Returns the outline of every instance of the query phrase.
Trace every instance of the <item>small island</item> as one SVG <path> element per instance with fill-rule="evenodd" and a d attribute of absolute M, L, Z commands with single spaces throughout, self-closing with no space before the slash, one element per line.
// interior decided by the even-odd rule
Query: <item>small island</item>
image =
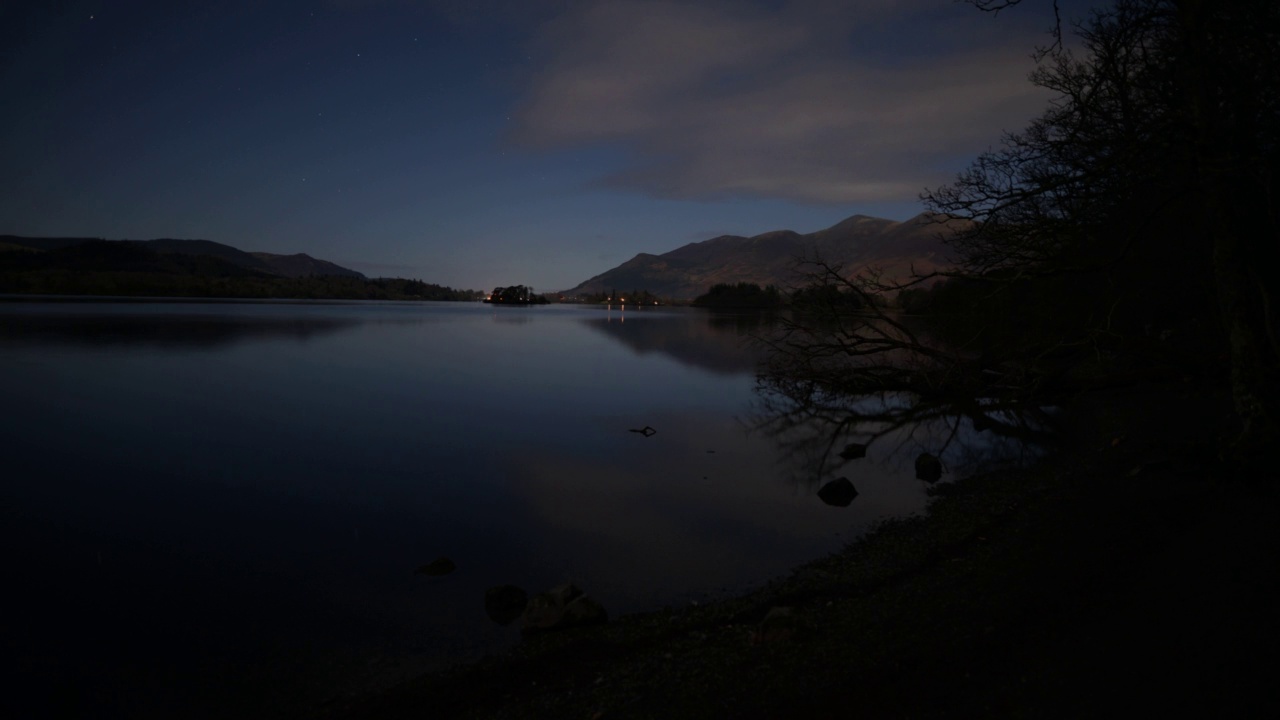
<path fill-rule="evenodd" d="M 533 287 L 522 285 L 495 287 L 491 293 L 482 301 L 485 303 L 499 305 L 513 305 L 520 306 L 550 304 L 545 297 L 534 293 Z"/>

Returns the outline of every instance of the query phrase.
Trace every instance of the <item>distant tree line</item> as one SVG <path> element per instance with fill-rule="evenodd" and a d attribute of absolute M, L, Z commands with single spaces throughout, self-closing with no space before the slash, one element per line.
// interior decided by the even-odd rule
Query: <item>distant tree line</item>
<path fill-rule="evenodd" d="M 758 283 L 740 282 L 715 284 L 705 293 L 692 300 L 670 298 L 656 295 L 647 290 L 632 290 L 626 293 L 613 289 L 591 293 L 585 293 L 569 298 L 560 298 L 560 302 L 572 302 L 645 306 L 662 305 L 691 305 L 701 307 L 728 309 L 767 309 L 785 306 L 800 308 L 822 305 L 848 310 L 857 310 L 863 301 L 856 293 L 841 292 L 839 288 L 819 283 L 785 293 L 772 284 L 762 287 Z"/>
<path fill-rule="evenodd" d="M 515 286 L 497 287 L 485 298 L 485 302 L 496 304 L 517 304 L 521 305 L 538 304 L 548 304 L 549 300 L 543 295 L 536 294 L 532 287 L 521 285 L 513 285 Z"/>
<path fill-rule="evenodd" d="M 620 292 L 615 289 L 593 293 L 584 293 L 571 300 L 566 299 L 565 301 L 589 303 L 616 304 L 631 304 L 651 306 L 656 304 L 661 305 L 676 304 L 672 299 L 659 297 L 647 290 L 641 290 L 633 289 L 629 292 Z"/>
<path fill-rule="evenodd" d="M 785 299 L 774 285 L 769 285 L 763 288 L 756 283 L 740 282 L 736 284 L 721 283 L 713 285 L 708 292 L 695 298 L 693 302 L 693 306 L 713 308 L 773 308 L 781 306 Z"/>

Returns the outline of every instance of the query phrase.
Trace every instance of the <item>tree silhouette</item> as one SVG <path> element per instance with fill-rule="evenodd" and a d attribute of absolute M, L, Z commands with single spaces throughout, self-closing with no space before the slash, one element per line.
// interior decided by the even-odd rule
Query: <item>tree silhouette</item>
<path fill-rule="evenodd" d="M 1078 50 L 1061 41 L 1061 23 L 1030 80 L 1054 94 L 1046 110 L 1022 132 L 1008 134 L 947 186 L 926 191 L 921 197 L 956 254 L 956 268 L 887 285 L 872 274 L 851 278 L 817 258 L 809 261 L 813 279 L 861 300 L 858 309 L 829 307 L 785 320 L 783 333 L 768 339 L 775 351 L 764 382 L 848 394 L 901 391 L 922 398 L 1043 398 L 1150 377 L 1197 374 L 1213 379 L 1228 378 L 1239 421 L 1230 451 L 1242 460 L 1277 439 L 1276 408 L 1280 357 L 1272 306 L 1277 280 L 1261 270 L 1280 230 L 1280 214 L 1274 196 L 1280 154 L 1280 4 L 1269 0 L 1120 0 L 1076 27 Z M 885 299 L 896 296 L 906 306 L 932 316 L 926 329 L 885 309 Z M 1008 10 L 1021 0 L 971 0 L 980 10 Z"/>
<path fill-rule="evenodd" d="M 1280 149 L 1280 4 L 1261 0 L 1120 0 L 1110 9 L 1098 11 L 1076 30 L 1084 47 L 1080 54 L 1059 47 L 1047 53 L 1031 79 L 1056 94 L 1047 111 L 1021 133 L 1007 135 L 999 147 L 981 156 L 949 186 L 926 192 L 923 198 L 930 210 L 970 223 L 953 241 L 964 276 L 1009 285 L 1035 280 L 1061 297 L 1070 282 L 1083 291 L 1071 300 L 1085 308 L 1073 328 L 1058 323 L 1070 342 L 1115 351 L 1158 318 L 1166 332 L 1192 333 L 1230 357 L 1230 383 L 1240 423 L 1239 443 L 1242 451 L 1275 437 L 1276 376 L 1280 358 L 1271 306 L 1275 282 L 1255 270 L 1280 229 L 1274 192 Z M 1199 312 L 1217 305 L 1217 335 L 1197 326 Z M 1180 320 L 1159 316 L 1167 301 L 1183 311 Z M 1019 3 L 975 2 L 980 8 L 999 11 Z"/>

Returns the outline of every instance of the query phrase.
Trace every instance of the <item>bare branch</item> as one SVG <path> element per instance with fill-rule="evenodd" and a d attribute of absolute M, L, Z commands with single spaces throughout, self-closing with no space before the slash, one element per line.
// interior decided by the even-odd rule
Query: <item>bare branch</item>
<path fill-rule="evenodd" d="M 964 0 L 979 10 L 997 15 L 1002 11 L 1021 4 L 1023 0 Z M 1050 47 L 1039 50 L 1037 54 L 1042 57 L 1062 48 L 1061 15 L 1058 0 L 1051 0 L 1055 20 L 1054 25 L 1050 32 L 1054 38 L 1054 42 Z"/>

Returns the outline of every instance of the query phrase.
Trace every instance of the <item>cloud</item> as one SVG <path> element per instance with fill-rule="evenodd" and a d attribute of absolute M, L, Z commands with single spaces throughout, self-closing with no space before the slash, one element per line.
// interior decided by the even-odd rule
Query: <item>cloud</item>
<path fill-rule="evenodd" d="M 671 198 L 773 197 L 821 204 L 912 200 L 924 186 L 947 181 L 958 165 L 996 142 L 1002 130 L 1017 129 L 1043 107 L 1046 96 L 1027 82 L 1032 46 L 1043 38 L 1022 31 L 995 35 L 988 17 L 918 0 L 842 5 L 801 2 L 770 9 L 739 3 L 638 2 L 634 0 L 603 0 L 574 7 L 541 29 L 534 49 L 543 63 L 527 88 L 515 120 L 514 140 L 526 147 L 552 150 L 591 144 L 619 144 L 629 150 L 627 165 L 600 179 L 600 184 Z M 1026 29 L 1009 22 L 1004 29 Z"/>

